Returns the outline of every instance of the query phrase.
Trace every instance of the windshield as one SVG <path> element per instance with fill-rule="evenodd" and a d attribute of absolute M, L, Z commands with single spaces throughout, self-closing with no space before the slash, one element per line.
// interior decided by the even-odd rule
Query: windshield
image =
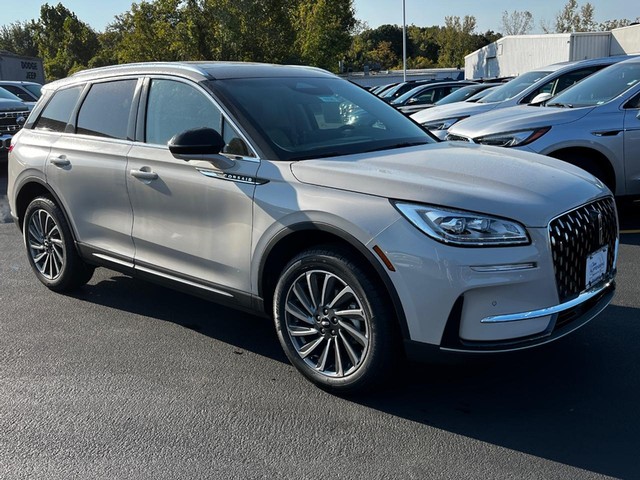
<path fill-rule="evenodd" d="M 521 92 L 539 80 L 547 76 L 552 72 L 544 71 L 532 71 L 521 75 L 518 77 L 501 86 L 496 88 L 490 93 L 477 102 L 479 103 L 491 103 L 508 100 Z"/>
<path fill-rule="evenodd" d="M 1 87 L 0 88 L 0 98 L 5 99 L 14 100 L 22 103 L 22 100 L 17 96 L 11 93 L 5 89 Z"/>
<path fill-rule="evenodd" d="M 393 107 L 359 87 L 341 79 L 340 78 L 256 78 L 219 80 L 209 82 L 213 89 L 248 121 L 261 138 L 280 160 L 296 160 L 353 154 L 430 143 L 436 141 L 418 126 Z"/>
<path fill-rule="evenodd" d="M 409 100 L 413 97 L 428 89 L 429 86 L 420 85 L 410 90 L 396 98 L 390 104 L 397 105 L 403 105 Z"/>
<path fill-rule="evenodd" d="M 440 105 L 462 101 L 467 99 L 472 96 L 480 90 L 490 88 L 483 85 L 468 85 L 470 86 L 463 87 L 453 92 L 439 100 L 435 102 L 435 105 Z"/>
<path fill-rule="evenodd" d="M 29 91 L 37 97 L 35 98 L 40 98 L 41 94 L 41 90 L 42 86 L 38 84 L 24 84 L 24 88 L 25 88 Z"/>
<path fill-rule="evenodd" d="M 639 83 L 640 81 L 640 62 L 623 62 L 608 67 L 588 77 L 554 97 L 547 104 L 548 107 L 559 106 L 580 107 L 601 105 L 610 101 Z"/>

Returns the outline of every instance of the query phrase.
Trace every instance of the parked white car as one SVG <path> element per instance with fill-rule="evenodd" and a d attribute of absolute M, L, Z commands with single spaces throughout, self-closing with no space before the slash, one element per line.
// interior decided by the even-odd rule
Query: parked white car
<path fill-rule="evenodd" d="M 575 83 L 601 69 L 630 57 L 626 56 L 616 56 L 572 62 L 563 62 L 525 73 L 494 90 L 476 103 L 459 103 L 433 107 L 413 114 L 411 118 L 424 127 L 441 140 L 445 139 L 448 129 L 459 121 L 475 115 L 499 109 L 539 102 L 559 93 Z"/>
<path fill-rule="evenodd" d="M 564 160 L 588 171 L 600 179 L 617 195 L 640 195 L 640 98 L 640 57 L 636 57 L 601 70 L 549 100 L 545 106 L 537 107 L 522 106 L 487 113 L 459 122 L 450 129 L 447 139 L 471 141 L 475 143 L 515 148 L 540 153 Z"/>

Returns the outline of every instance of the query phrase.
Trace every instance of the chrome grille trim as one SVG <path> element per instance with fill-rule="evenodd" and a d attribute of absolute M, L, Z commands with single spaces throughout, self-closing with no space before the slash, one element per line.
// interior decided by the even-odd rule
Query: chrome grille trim
<path fill-rule="evenodd" d="M 587 289 L 586 280 L 586 260 L 589 255 L 604 246 L 608 246 L 607 259 L 607 268 L 608 276 L 612 277 L 614 273 L 618 233 L 618 224 L 615 203 L 612 197 L 607 197 L 582 206 L 553 219 L 548 226 L 549 238 L 552 254 L 557 288 L 560 302 L 563 303 L 578 296 Z"/>

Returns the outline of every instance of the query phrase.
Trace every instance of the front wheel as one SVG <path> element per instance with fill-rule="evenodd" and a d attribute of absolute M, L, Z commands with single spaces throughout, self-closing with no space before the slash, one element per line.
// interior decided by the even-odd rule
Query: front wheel
<path fill-rule="evenodd" d="M 77 253 L 69 226 L 60 208 L 49 197 L 38 197 L 31 202 L 27 208 L 24 219 L 23 231 L 25 244 L 30 264 L 38 279 L 51 290 L 59 292 L 72 290 L 86 284 L 93 274 L 95 268 L 85 264 Z"/>
<path fill-rule="evenodd" d="M 279 340 L 289 360 L 304 376 L 320 387 L 338 392 L 348 393 L 366 390 L 384 382 L 394 363 L 394 320 L 384 296 L 377 286 L 370 281 L 364 269 L 347 253 L 338 248 L 318 248 L 303 252 L 294 258 L 285 268 L 276 287 L 274 298 L 274 317 Z"/>

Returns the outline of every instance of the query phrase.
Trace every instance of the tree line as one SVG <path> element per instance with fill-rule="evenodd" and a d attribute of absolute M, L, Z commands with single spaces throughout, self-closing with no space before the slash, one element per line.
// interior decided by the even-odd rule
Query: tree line
<path fill-rule="evenodd" d="M 384 25 L 372 29 L 356 19 L 352 0 L 143 0 L 132 4 L 130 10 L 116 16 L 103 32 L 95 31 L 61 3 L 56 5 L 42 4 L 39 19 L 0 26 L 0 49 L 26 56 L 42 57 L 47 80 L 62 78 L 81 69 L 117 64 L 145 61 L 229 60 L 312 65 L 336 72 L 341 67 L 346 70 L 402 68 L 402 26 Z M 444 26 L 421 27 L 414 25 L 407 26 L 407 68 L 459 67 L 464 65 L 464 56 L 500 38 L 502 33 L 491 31 L 477 34 L 475 16 L 447 16 Z M 599 27 L 593 22 L 593 7 L 588 3 L 578 10 L 577 0 L 570 0 L 556 16 L 556 31 L 577 31 L 581 28 Z M 532 21 L 530 12 L 503 12 L 503 30 L 509 34 L 527 33 Z M 603 29 L 630 23 L 616 20 L 599 26 Z"/>

